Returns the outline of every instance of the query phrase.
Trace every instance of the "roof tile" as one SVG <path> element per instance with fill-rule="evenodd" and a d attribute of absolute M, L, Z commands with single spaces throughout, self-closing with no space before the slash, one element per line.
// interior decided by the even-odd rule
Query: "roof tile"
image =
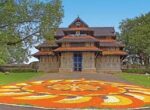
<path fill-rule="evenodd" d="M 40 51 L 34 54 L 32 55 L 36 57 L 40 56 L 53 55 L 55 54 L 51 51 L 49 52 L 44 52 Z"/>
<path fill-rule="evenodd" d="M 99 40 L 100 44 L 100 47 L 124 47 L 125 45 L 123 43 L 116 40 L 110 39 L 106 39 L 104 40 Z"/>
<path fill-rule="evenodd" d="M 93 52 L 100 51 L 100 49 L 96 47 L 61 47 L 54 50 L 56 52 L 71 51 L 89 51 Z"/>
<path fill-rule="evenodd" d="M 103 51 L 102 54 L 105 55 L 127 55 L 127 53 L 123 51 L 119 50 L 106 50 L 108 51 Z"/>
<path fill-rule="evenodd" d="M 109 36 L 107 37 L 111 36 L 115 36 L 115 32 L 114 27 L 89 27 L 89 30 L 93 30 L 94 32 L 94 36 L 97 37 L 102 37 L 107 36 L 105 37 Z M 70 29 L 68 28 L 58 28 L 55 35 L 56 37 L 60 36 L 64 36 L 64 32 L 63 31 Z"/>
<path fill-rule="evenodd" d="M 58 47 L 58 46 L 55 41 L 46 41 L 41 44 L 35 47 L 36 48 L 38 49 L 46 47 Z"/>
<path fill-rule="evenodd" d="M 99 42 L 97 39 L 91 36 L 78 36 L 80 37 L 74 36 L 66 36 L 56 41 L 57 43 L 66 42 Z"/>

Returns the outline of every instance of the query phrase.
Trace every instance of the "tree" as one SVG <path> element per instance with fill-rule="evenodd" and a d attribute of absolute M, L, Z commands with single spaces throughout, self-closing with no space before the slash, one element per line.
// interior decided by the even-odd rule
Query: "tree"
<path fill-rule="evenodd" d="M 137 17 L 130 19 L 123 20 L 120 25 L 121 34 L 120 32 L 120 34 L 121 38 L 126 45 L 126 49 L 129 53 L 130 54 L 135 54 L 139 56 L 142 62 L 143 59 L 145 65 L 148 65 L 149 64 L 150 50 L 150 13 L 146 13 L 148 14 L 144 14 L 138 17 Z"/>
<path fill-rule="evenodd" d="M 36 43 L 42 39 L 46 39 L 49 40 L 53 39 L 54 34 L 57 28 L 61 22 L 63 15 L 63 9 L 62 5 L 61 0 L 45 0 L 47 1 L 41 0 L 1 0 L 0 3 L 0 64 L 7 63 L 21 63 L 28 60 L 28 58 L 27 58 L 30 53 L 29 48 L 30 48 Z"/>

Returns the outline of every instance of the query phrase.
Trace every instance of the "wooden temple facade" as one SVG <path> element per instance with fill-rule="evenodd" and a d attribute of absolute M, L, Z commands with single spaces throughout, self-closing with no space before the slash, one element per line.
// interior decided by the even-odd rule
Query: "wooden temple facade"
<path fill-rule="evenodd" d="M 33 56 L 39 59 L 39 64 L 38 71 L 51 72 L 63 72 L 67 73 L 76 72 L 90 73 L 103 72 L 117 72 L 121 71 L 121 63 L 122 59 L 127 53 L 123 51 L 124 45 L 116 40 L 115 31 L 113 27 L 90 27 L 82 20 L 78 17 L 67 27 L 69 28 L 59 28 L 56 33 L 55 36 L 55 41 L 46 41 L 40 45 L 36 47 L 39 51 L 40 52 L 35 53 Z"/>

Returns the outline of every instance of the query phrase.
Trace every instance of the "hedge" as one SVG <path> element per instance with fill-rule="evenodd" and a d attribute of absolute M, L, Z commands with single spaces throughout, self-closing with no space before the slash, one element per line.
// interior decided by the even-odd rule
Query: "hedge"
<path fill-rule="evenodd" d="M 145 69 L 135 68 L 133 69 L 127 69 L 123 70 L 123 72 L 130 73 L 138 73 L 142 74 L 149 73 L 150 75 L 150 68 Z"/>

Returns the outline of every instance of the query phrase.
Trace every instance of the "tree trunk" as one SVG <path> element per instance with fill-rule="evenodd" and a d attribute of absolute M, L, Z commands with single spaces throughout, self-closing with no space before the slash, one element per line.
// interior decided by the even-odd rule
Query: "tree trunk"
<path fill-rule="evenodd" d="M 144 65 L 147 66 L 149 65 L 149 58 L 150 57 L 146 56 L 144 58 Z"/>
<path fill-rule="evenodd" d="M 138 54 L 139 58 L 139 62 L 142 66 L 143 64 L 143 55 L 142 54 Z"/>

